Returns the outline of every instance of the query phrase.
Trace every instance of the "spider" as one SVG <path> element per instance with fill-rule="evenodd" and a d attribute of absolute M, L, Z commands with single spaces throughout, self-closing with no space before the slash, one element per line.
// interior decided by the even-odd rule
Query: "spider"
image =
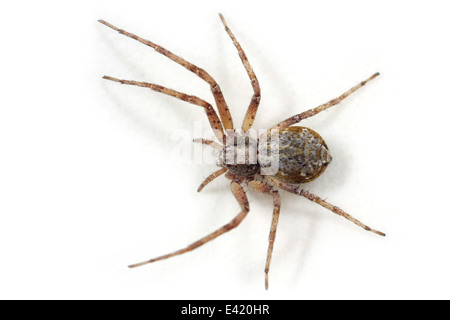
<path fill-rule="evenodd" d="M 218 116 L 212 105 L 204 100 L 157 84 L 119 79 L 107 75 L 102 78 L 123 84 L 148 88 L 204 108 L 210 125 L 216 137 L 221 144 L 209 139 L 194 139 L 195 142 L 210 146 L 218 150 L 219 157 L 218 164 L 221 168 L 208 176 L 198 188 L 198 193 L 208 184 L 223 174 L 230 180 L 231 191 L 240 206 L 241 210 L 237 216 L 225 225 L 184 248 L 128 267 L 133 268 L 176 256 L 193 250 L 237 227 L 249 213 L 249 202 L 244 187 L 272 196 L 273 200 L 273 213 L 269 236 L 269 243 L 265 266 L 265 288 L 268 289 L 270 266 L 279 217 L 281 201 L 278 189 L 302 196 L 345 218 L 368 231 L 384 236 L 385 234 L 369 227 L 342 210 L 299 186 L 315 179 L 322 174 L 331 160 L 330 152 L 323 138 L 313 130 L 305 127 L 292 126 L 337 104 L 380 74 L 376 73 L 339 96 L 319 106 L 295 115 L 277 124 L 255 139 L 249 136 L 260 102 L 260 85 L 244 51 L 227 24 L 222 14 L 218 14 L 236 49 L 250 79 L 254 91 L 240 130 L 236 130 L 228 107 L 219 85 L 209 73 L 155 43 L 118 28 L 103 20 L 98 21 L 126 36 L 136 40 L 148 46 L 194 73 L 209 85 L 219 113 Z M 276 161 L 278 170 L 269 174 L 263 174 L 264 168 Z M 256 161 L 251 161 L 250 152 L 256 152 Z M 276 134 L 277 140 L 267 140 Z M 237 158 L 236 154 L 245 155 Z"/>

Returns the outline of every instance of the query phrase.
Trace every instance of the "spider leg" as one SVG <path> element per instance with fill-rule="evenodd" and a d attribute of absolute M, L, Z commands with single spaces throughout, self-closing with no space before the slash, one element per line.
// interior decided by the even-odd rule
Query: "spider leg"
<path fill-rule="evenodd" d="M 229 28 L 222 14 L 219 14 L 221 20 L 224 26 L 226 31 L 230 37 L 238 51 L 239 56 L 249 76 L 254 93 L 253 95 L 242 125 L 242 130 L 247 131 L 252 127 L 257 111 L 260 101 L 261 96 L 261 92 L 258 80 L 251 66 L 245 53 L 241 47 L 239 43 Z"/>
<path fill-rule="evenodd" d="M 227 224 L 217 230 L 193 243 L 185 248 L 150 260 L 129 266 L 130 268 L 134 268 L 154 262 L 172 257 L 178 255 L 191 251 L 201 246 L 225 233 L 237 227 L 243 220 L 247 215 L 249 211 L 249 203 L 245 192 L 241 185 L 235 181 L 231 181 L 231 188 L 232 192 L 239 204 L 241 208 L 241 212 L 232 220 Z"/>
<path fill-rule="evenodd" d="M 162 47 L 150 41 L 128 32 L 124 30 L 118 28 L 103 20 L 99 20 L 99 22 L 126 36 L 136 40 L 152 48 L 157 52 L 165 56 L 184 67 L 198 76 L 209 84 L 212 93 L 216 102 L 223 125 L 225 129 L 233 129 L 233 124 L 232 117 L 221 90 L 219 86 L 215 80 L 204 70 L 176 55 Z"/>
<path fill-rule="evenodd" d="M 343 217 L 357 225 L 362 228 L 366 230 L 377 234 L 381 236 L 385 236 L 385 233 L 379 231 L 371 228 L 353 217 L 338 207 L 331 204 L 317 196 L 294 185 L 280 181 L 272 177 L 267 177 L 267 178 L 271 185 L 274 185 L 288 192 L 302 196 L 320 205 L 338 215 Z"/>
<path fill-rule="evenodd" d="M 201 184 L 197 190 L 197 192 L 199 192 L 207 185 L 218 177 L 227 172 L 227 168 L 224 167 L 219 170 L 216 171 L 207 177 Z"/>
<path fill-rule="evenodd" d="M 222 150 L 224 148 L 221 145 L 211 140 L 201 138 L 197 138 L 192 140 L 194 141 L 192 142 L 204 144 L 207 145 L 209 145 L 218 150 Z"/>
<path fill-rule="evenodd" d="M 132 85 L 149 88 L 149 89 L 169 95 L 192 104 L 200 106 L 204 108 L 209 121 L 210 125 L 219 141 L 223 140 L 224 134 L 223 128 L 221 123 L 213 107 L 207 102 L 195 96 L 190 95 L 183 93 L 155 84 L 148 83 L 144 82 L 140 82 L 129 80 L 123 80 L 115 78 L 108 76 L 104 76 L 103 78 L 111 81 L 118 82 L 123 84 Z"/>
<path fill-rule="evenodd" d="M 268 288 L 268 277 L 272 255 L 274 243 L 276 235 L 277 227 L 279 218 L 281 201 L 280 200 L 279 192 L 275 188 L 268 184 L 257 180 L 252 181 L 248 182 L 248 186 L 252 189 L 262 193 L 271 194 L 273 198 L 273 205 L 274 207 L 272 221 L 269 236 L 269 244 L 266 261 L 265 272 L 265 285 L 266 291 Z"/>
<path fill-rule="evenodd" d="M 271 129 L 282 129 L 288 127 L 301 121 L 302 120 L 313 116 L 324 110 L 336 105 L 351 94 L 379 75 L 379 73 L 376 73 L 364 81 L 361 82 L 344 93 L 338 97 L 331 100 L 317 107 L 293 116 L 279 123 Z"/>

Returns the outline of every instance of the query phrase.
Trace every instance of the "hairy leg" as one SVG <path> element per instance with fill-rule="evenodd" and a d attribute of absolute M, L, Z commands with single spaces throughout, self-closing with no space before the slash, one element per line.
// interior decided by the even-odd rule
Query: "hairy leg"
<path fill-rule="evenodd" d="M 272 221 L 269 236 L 269 244 L 266 261 L 265 272 L 265 285 L 266 291 L 268 288 L 268 277 L 272 255 L 277 228 L 279 218 L 280 210 L 281 203 L 279 193 L 275 188 L 268 184 L 260 181 L 255 180 L 248 182 L 248 186 L 252 189 L 262 193 L 271 194 L 273 198 L 273 205 L 274 207 Z"/>
<path fill-rule="evenodd" d="M 238 51 L 239 56 L 249 76 L 254 93 L 253 95 L 242 125 L 242 129 L 245 131 L 249 130 L 252 126 L 257 112 L 258 107 L 260 102 L 261 92 L 258 80 L 251 66 L 245 53 L 241 47 L 239 43 L 229 28 L 222 14 L 219 14 L 221 20 L 224 26 L 226 31 L 230 37 Z"/>
<path fill-rule="evenodd" d="M 193 139 L 194 144 L 195 143 L 199 143 L 207 145 L 209 145 L 214 148 L 218 150 L 222 150 L 223 148 L 223 146 L 211 140 L 207 139 L 199 138 L 195 138 L 197 139 Z"/>
<path fill-rule="evenodd" d="M 224 132 L 220 121 L 213 107 L 207 102 L 195 96 L 190 95 L 173 90 L 159 85 L 143 82 L 134 81 L 130 80 L 123 80 L 108 76 L 104 76 L 103 78 L 111 81 L 118 82 L 123 84 L 132 85 L 149 88 L 149 89 L 169 95 L 192 104 L 200 106 L 204 108 L 209 121 L 211 127 L 214 133 L 219 140 L 222 141 L 224 136 Z"/>
<path fill-rule="evenodd" d="M 197 192 L 199 192 L 207 185 L 218 177 L 225 173 L 228 169 L 224 167 L 216 171 L 207 177 L 202 183 L 197 190 Z"/>
<path fill-rule="evenodd" d="M 338 207 L 333 205 L 313 194 L 295 185 L 294 185 L 280 181 L 272 177 L 266 177 L 269 184 L 273 185 L 291 193 L 299 195 L 304 197 L 311 201 L 312 201 L 320 205 L 336 214 L 341 216 L 354 223 L 360 227 L 366 230 L 377 234 L 381 236 L 385 236 L 385 233 L 379 231 L 371 228 L 353 217 Z"/>
<path fill-rule="evenodd" d="M 231 181 L 231 188 L 232 192 L 239 204 L 241 208 L 241 212 L 232 220 L 227 224 L 215 231 L 195 242 L 185 248 L 176 251 L 156 258 L 151 259 L 147 261 L 135 264 L 128 266 L 131 268 L 142 266 L 147 264 L 165 259 L 188 252 L 193 250 L 203 245 L 225 233 L 237 227 L 243 220 L 247 215 L 249 211 L 249 205 L 247 197 L 245 192 L 241 185 L 235 181 Z"/>
<path fill-rule="evenodd" d="M 120 29 L 107 22 L 103 20 L 99 20 L 99 22 L 126 36 L 136 40 L 152 48 L 157 52 L 165 56 L 184 67 L 198 76 L 209 84 L 212 93 L 216 102 L 223 125 L 225 129 L 233 129 L 233 123 L 230 111 L 225 101 L 224 97 L 220 88 L 216 81 L 204 70 L 176 55 L 164 48 L 150 41 L 128 32 L 122 29 Z"/>
<path fill-rule="evenodd" d="M 336 105 L 339 103 L 351 94 L 379 75 L 379 73 L 376 73 L 364 81 L 360 82 L 360 83 L 344 93 L 338 97 L 333 99 L 328 102 L 317 107 L 306 111 L 302 113 L 295 115 L 279 123 L 271 129 L 282 129 L 288 127 L 301 121 L 305 119 L 313 116 L 324 110 Z"/>

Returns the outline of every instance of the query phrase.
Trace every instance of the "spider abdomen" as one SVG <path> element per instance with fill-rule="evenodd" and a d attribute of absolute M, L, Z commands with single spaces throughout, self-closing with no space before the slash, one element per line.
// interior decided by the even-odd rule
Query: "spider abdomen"
<path fill-rule="evenodd" d="M 299 127 L 294 126 L 279 130 L 277 139 L 270 140 L 267 144 L 269 150 L 264 150 L 266 155 L 267 153 L 272 160 L 275 155 L 278 159 L 278 170 L 272 175 L 283 181 L 296 184 L 309 182 L 315 179 L 323 173 L 327 166 L 331 161 L 331 155 L 325 142 L 319 134 L 313 130 L 305 127 Z M 262 163 L 267 161 L 264 157 L 264 152 L 261 152 L 261 145 L 260 150 L 259 161 Z M 279 155 L 273 154 L 276 149 Z"/>

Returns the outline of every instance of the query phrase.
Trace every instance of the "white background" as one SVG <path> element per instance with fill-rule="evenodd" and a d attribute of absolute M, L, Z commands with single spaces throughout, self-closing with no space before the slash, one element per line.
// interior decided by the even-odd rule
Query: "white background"
<path fill-rule="evenodd" d="M 355 1 L 178 1 L 145 1 L 56 2 L 11 2 L 3 6 L 0 15 L 1 34 L 0 177 L 0 298 L 81 299 L 371 299 L 449 298 L 450 281 L 448 185 L 449 91 L 449 21 L 445 1 L 378 1 L 374 3 Z M 262 86 L 262 101 L 254 127 L 265 128 L 292 115 L 328 101 L 377 71 L 382 75 L 336 107 L 302 123 L 324 136 L 334 160 L 323 175 L 305 187 L 371 226 L 387 233 L 386 239 L 367 232 L 305 199 L 282 192 L 282 209 L 271 270 L 269 291 L 264 290 L 264 265 L 272 210 L 270 197 L 249 192 L 251 213 L 238 228 L 191 253 L 130 271 L 126 266 L 183 247 L 231 220 L 239 209 L 223 177 L 197 194 L 196 187 L 216 166 L 184 163 L 175 158 L 173 149 L 180 141 L 179 132 L 192 132 L 195 121 L 203 121 L 206 136 L 210 135 L 202 109 L 148 90 L 101 80 L 103 74 L 161 84 L 214 102 L 206 84 L 193 74 L 150 49 L 96 22 L 100 18 L 156 42 L 208 71 L 218 81 L 231 108 L 236 124 L 240 124 L 251 96 L 251 85 L 233 46 L 221 24 L 217 12 L 222 12 L 247 54 Z"/>

